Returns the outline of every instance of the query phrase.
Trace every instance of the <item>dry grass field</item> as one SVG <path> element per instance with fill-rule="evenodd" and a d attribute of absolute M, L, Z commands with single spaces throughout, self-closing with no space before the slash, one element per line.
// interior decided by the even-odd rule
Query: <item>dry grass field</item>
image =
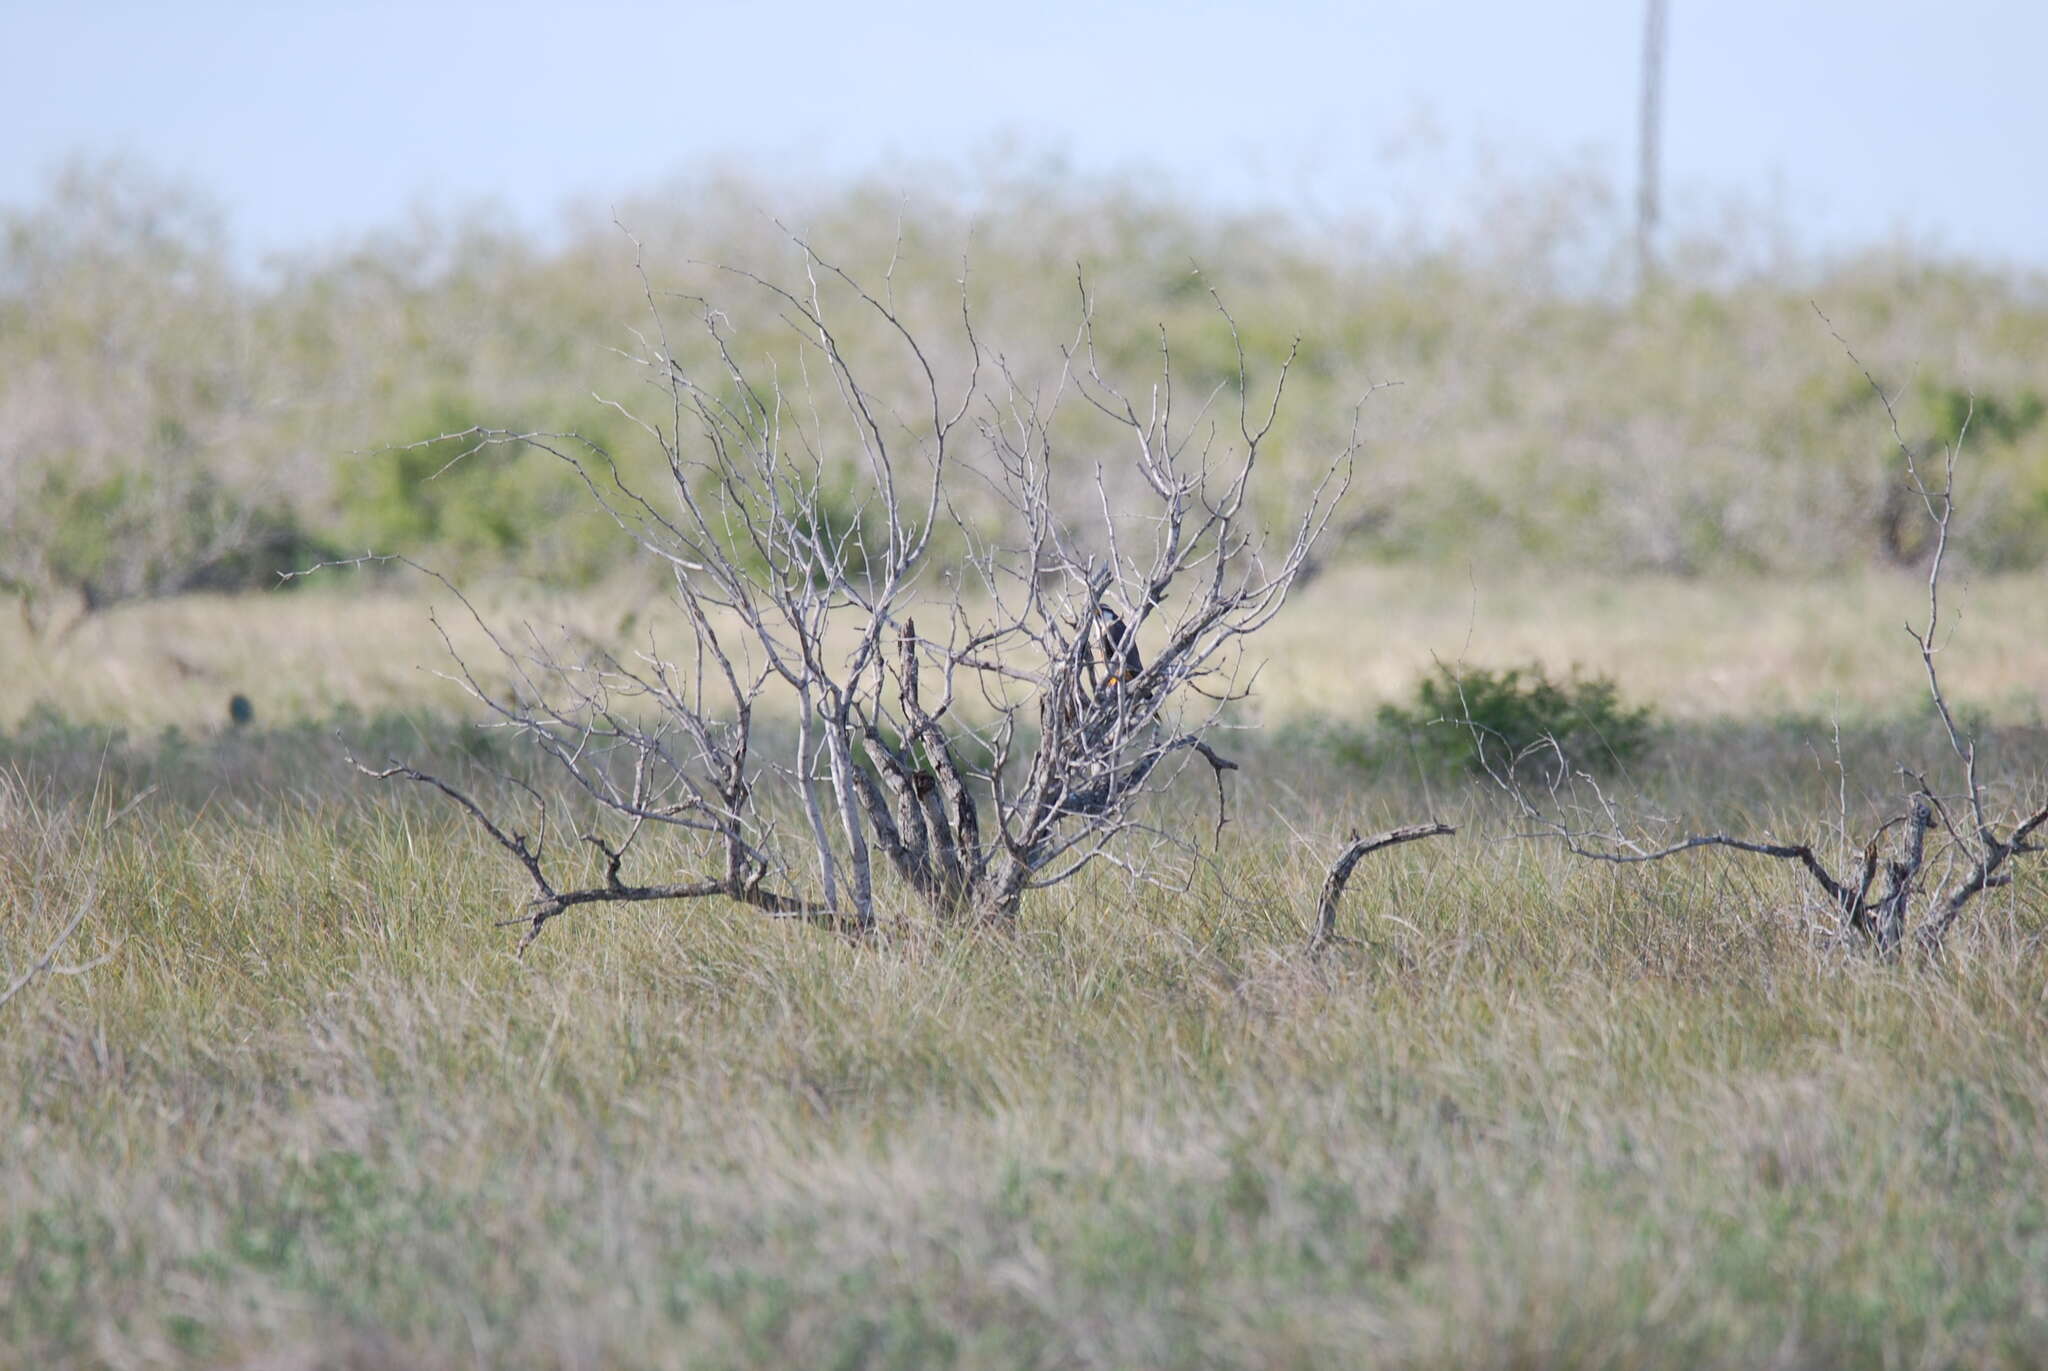
<path fill-rule="evenodd" d="M 1643 1367 L 2035 1366 L 2048 1359 L 2048 883 L 2040 866 L 1980 902 L 1943 963 L 1881 962 L 1829 940 L 1816 904 L 1783 866 L 1709 854 L 1641 869 L 1590 865 L 1526 837 L 1483 783 L 1332 759 L 1289 720 L 1367 721 L 1441 659 L 1606 671 L 1662 719 L 1654 750 L 1620 783 L 1633 806 L 1825 839 L 1843 793 L 1854 820 L 1900 787 L 1892 766 L 1941 761 L 1903 624 L 1922 604 L 1909 575 L 1815 583 L 1489 579 L 1402 569 L 1345 569 L 1318 582 L 1261 640 L 1270 662 L 1218 858 L 1186 891 L 1130 890 L 1112 872 L 1041 895 L 1012 934 L 935 927 L 903 913 L 861 943 L 713 903 L 574 914 L 515 959 L 516 872 L 450 808 L 352 776 L 336 759 L 331 727 L 459 759 L 459 698 L 419 667 L 439 664 L 421 596 L 311 591 L 119 607 L 60 637 L 0 637 L 0 947 L 17 971 L 81 908 L 61 964 L 0 1008 L 0 1364 L 28 1367 Z M 2048 760 L 2039 715 L 2048 657 L 2036 578 L 1975 579 L 1948 656 L 1952 694 L 1985 729 L 1987 778 L 2000 794 L 2039 794 Z M 1305 957 L 1307 910 L 1343 831 L 1431 817 L 1462 831 L 1367 859 L 1342 913 L 1357 942 Z M 530 606 L 599 635 L 617 618 L 617 593 Z M 255 702 L 254 726 L 225 725 L 232 691 Z"/>
<path fill-rule="evenodd" d="M 1459 571 L 1406 566 L 1343 568 L 1318 581 L 1260 638 L 1257 701 L 1262 717 L 1369 718 L 1378 704 L 1406 697 L 1433 662 L 1507 665 L 1531 661 L 1605 674 L 1673 720 L 1836 714 L 1849 721 L 1921 710 L 1926 692 L 1905 626 L 1925 619 L 1925 580 L 1909 572 L 1817 580 L 1637 577 Z M 336 712 L 458 708 L 461 690 L 433 674 L 450 668 L 429 613 L 435 613 L 472 657 L 484 645 L 451 595 L 397 587 L 362 595 L 341 571 L 309 592 L 189 597 L 120 607 L 38 636 L 13 617 L 0 617 L 0 727 L 14 726 L 36 709 L 145 735 L 170 726 L 201 735 L 225 725 L 228 695 L 247 693 L 262 720 L 302 721 Z M 1961 698 L 2005 721 L 2037 721 L 2048 702 L 2048 633 L 2044 633 L 2038 573 L 1959 577 L 1949 588 L 1953 637 L 1942 666 Z M 620 642 L 622 623 L 642 634 L 663 614 L 663 598 L 640 583 L 621 582 L 573 594 L 537 594 L 527 585 L 487 586 L 473 598 L 491 621 L 568 628 L 592 641 Z"/>
<path fill-rule="evenodd" d="M 2048 1360 L 2048 863 L 2027 853 L 1973 903 L 1939 955 L 1877 956 L 1791 863 L 1718 851 L 1629 866 L 1575 858 L 1484 777 L 1431 759 L 1429 726 L 1386 718 L 1442 666 L 1580 672 L 1649 712 L 1644 748 L 1600 782 L 1631 833 L 1726 832 L 1812 846 L 1838 872 L 1923 774 L 1941 806 L 1925 879 L 1955 881 L 1959 773 L 1904 625 L 1923 621 L 1933 502 L 1912 496 L 1900 454 L 1962 450 L 1939 660 L 1996 814 L 2048 802 L 2048 291 L 2040 274 L 1898 250 L 1792 261 L 1764 223 L 1671 232 L 1669 272 L 1636 290 L 1623 201 L 1572 179 L 1507 171 L 1451 238 L 1224 213 L 1162 191 L 1034 173 L 956 190 L 691 179 L 534 240 L 483 217 L 410 223 L 247 272 L 200 195 L 120 167 L 77 166 L 0 227 L 0 1367 L 383 1371 L 417 1368 L 2029 1368 Z M 801 417 L 758 452 L 817 456 L 797 541 L 843 539 L 873 520 L 877 423 L 820 427 L 816 399 L 888 414 L 914 463 L 933 452 L 930 394 L 998 371 L 951 537 L 918 587 L 965 583 L 963 547 L 1017 548 L 1020 506 L 975 505 L 995 432 L 1058 386 L 1085 282 L 1102 367 L 1134 396 L 1174 377 L 1183 452 L 1227 449 L 1300 342 L 1245 527 L 1291 528 L 1331 454 L 1362 445 L 1318 575 L 1256 639 L 1257 689 L 1225 735 L 1233 820 L 1218 830 L 1207 777 L 1162 797 L 1161 824 L 1203 838 L 1182 884 L 1138 885 L 1109 863 L 1026 898 L 1014 927 L 936 921 L 885 890 L 867 937 L 772 921 L 725 899 L 575 907 L 517 956 L 522 876 L 474 823 L 430 792 L 356 775 L 335 736 L 472 782 L 503 766 L 568 802 L 577 794 L 474 727 L 428 610 L 486 675 L 489 646 L 433 582 L 362 568 L 275 590 L 277 572 L 374 548 L 445 568 L 494 619 L 576 647 L 688 641 L 648 586 L 647 561 L 564 463 L 533 446 L 462 456 L 471 429 L 574 431 L 606 446 L 630 481 L 724 481 L 730 452 L 694 468 L 603 400 L 626 400 L 688 439 L 672 371 L 737 397 L 736 355 Z M 1047 512 L 1132 529 L 1129 434 L 1075 395 L 1043 436 Z M 703 262 L 798 280 L 814 267 L 756 208 L 768 203 L 886 295 L 929 354 L 860 306 L 823 365 L 791 302 Z M 1437 819 L 1459 831 L 1366 857 L 1326 949 L 1304 946 L 1319 888 L 1348 834 Z M 633 850 L 637 879 L 698 877 L 702 853 L 654 837 Z"/>

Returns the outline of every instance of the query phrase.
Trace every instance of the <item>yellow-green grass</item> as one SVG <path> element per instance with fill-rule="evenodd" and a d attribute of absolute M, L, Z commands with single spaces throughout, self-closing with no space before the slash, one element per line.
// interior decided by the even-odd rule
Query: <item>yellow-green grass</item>
<path fill-rule="evenodd" d="M 1235 824 L 1187 890 L 1132 890 L 1110 872 L 1041 895 L 1012 934 L 935 928 L 897 911 L 870 942 L 771 924 L 722 903 L 565 915 L 524 958 L 513 957 L 518 873 L 447 806 L 346 774 L 319 719 L 334 706 L 413 709 L 421 752 L 459 766 L 455 738 L 414 695 L 418 602 L 281 597 L 144 607 L 88 623 L 49 655 L 6 702 L 137 726 L 134 741 L 40 720 L 7 743 L 0 793 L 0 945 L 18 967 L 85 901 L 89 915 L 59 960 L 99 966 L 33 983 L 0 1011 L 0 1364 L 32 1366 L 2033 1366 L 2048 1358 L 2048 1008 L 2043 872 L 1985 896 L 1943 965 L 1886 964 L 1832 945 L 1796 871 L 1723 856 L 1631 869 L 1589 865 L 1528 839 L 1480 786 L 1246 742 Z M 1646 811 L 1743 817 L 1775 831 L 1825 836 L 1835 794 L 1828 728 L 1729 717 L 1841 705 L 1854 821 L 1878 807 L 1894 759 L 1939 760 L 1924 718 L 1911 718 L 1910 582 L 1763 587 L 1724 599 L 1693 585 L 1481 587 L 1368 571 L 1323 583 L 1274 630 L 1276 713 L 1362 719 L 1440 655 L 1524 659 L 1608 669 L 1677 722 L 1622 786 Z M 2039 788 L 2044 752 L 2021 697 L 2041 648 L 2019 627 L 2026 587 L 1998 582 L 1973 591 L 1955 670 L 1999 720 L 1986 744 L 1995 793 Z M 1342 831 L 1434 815 L 1462 832 L 1369 858 L 1341 916 L 1356 941 L 1315 960 L 1300 951 L 1309 904 Z M 205 732 L 230 685 L 258 699 L 254 729 Z M 208 671 L 152 688 L 148 654 L 169 650 Z M 1718 661 L 1741 665 L 1720 697 L 1694 680 Z"/>
<path fill-rule="evenodd" d="M 1380 702 L 1407 699 L 1434 661 L 1499 667 L 1538 661 L 1559 672 L 1575 667 L 1616 677 L 1624 694 L 1676 719 L 1784 715 L 1888 716 L 1922 707 L 1926 686 L 1904 626 L 1926 619 L 1925 583 L 1913 573 L 1877 574 L 1821 581 L 1579 577 L 1529 573 L 1481 575 L 1403 566 L 1345 568 L 1315 582 L 1253 643 L 1248 663 L 1259 668 L 1254 700 L 1265 718 L 1369 719 Z M 14 617 L 0 617 L 0 726 L 12 726 L 39 707 L 74 721 L 117 725 L 136 732 L 208 730 L 225 724 L 229 696 L 246 693 L 262 721 L 322 718 L 337 710 L 452 709 L 465 701 L 459 688 L 434 674 L 453 669 L 428 614 L 434 610 L 467 656 L 489 674 L 496 663 L 455 597 L 400 579 L 370 593 L 337 572 L 310 591 L 232 597 L 198 596 L 122 606 L 36 634 Z M 2001 719 L 2037 720 L 2048 691 L 2048 633 L 2042 632 L 2038 575 L 1950 576 L 1941 663 L 1957 696 Z M 684 638 L 647 583 L 621 581 L 577 594 L 539 594 L 524 586 L 485 587 L 475 602 L 488 619 L 515 639 L 523 625 L 632 649 L 655 628 L 664 651 L 680 651 Z"/>

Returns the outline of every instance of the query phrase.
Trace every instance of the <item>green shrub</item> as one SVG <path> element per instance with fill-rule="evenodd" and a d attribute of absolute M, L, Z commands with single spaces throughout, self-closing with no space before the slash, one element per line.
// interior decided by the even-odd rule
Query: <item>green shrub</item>
<path fill-rule="evenodd" d="M 1426 761 L 1447 768 L 1502 771 L 1540 744 L 1555 742 L 1556 752 L 1544 746 L 1533 759 L 1548 770 L 1561 752 L 1569 768 L 1608 771 L 1642 756 L 1650 746 L 1653 723 L 1649 707 L 1626 707 L 1612 678 L 1582 676 L 1576 669 L 1562 681 L 1553 679 L 1539 663 L 1503 670 L 1441 667 L 1420 682 L 1412 706 L 1383 705 L 1377 719 L 1384 734 L 1398 736 Z"/>
<path fill-rule="evenodd" d="M 306 530 L 288 506 L 253 501 L 206 470 L 120 470 L 101 477 L 76 477 L 59 465 L 50 469 L 29 496 L 35 517 L 19 530 L 17 553 L 33 561 L 33 573 L 11 578 L 28 590 L 64 587 L 82 594 L 89 608 L 198 590 L 238 590 L 275 588 L 278 573 L 302 568 L 334 555 L 333 545 Z"/>
<path fill-rule="evenodd" d="M 1920 395 L 1928 437 L 1916 446 L 1922 465 L 1922 478 L 1938 490 L 1946 451 L 1960 447 L 1964 453 L 1958 472 L 1961 515 L 1951 541 L 1965 545 L 1972 565 L 1990 571 L 2022 570 L 2040 565 L 2048 553 L 2048 432 L 2043 429 L 2048 403 L 2031 386 L 2003 393 L 1953 384 L 1923 383 Z M 1886 453 L 1891 472 L 1879 514 L 1880 537 L 1889 561 L 1919 567 L 1933 554 L 1935 525 L 1893 451 Z"/>
<path fill-rule="evenodd" d="M 2034 391 L 2026 388 L 2010 398 L 1993 393 L 1977 394 L 1968 386 L 1922 383 L 1921 400 L 1928 413 L 1933 440 L 1944 447 L 1971 441 L 2007 446 L 2023 439 L 2048 415 L 2048 404 Z"/>
<path fill-rule="evenodd" d="M 340 536 L 352 549 L 425 557 L 460 574 L 512 568 L 567 584 L 587 584 L 630 553 L 632 545 L 593 501 L 572 470 L 550 453 L 526 446 L 481 446 L 475 436 L 453 436 L 355 455 L 342 466 L 338 486 Z M 400 430 L 424 434 L 466 434 L 476 425 L 483 406 L 442 394 Z"/>

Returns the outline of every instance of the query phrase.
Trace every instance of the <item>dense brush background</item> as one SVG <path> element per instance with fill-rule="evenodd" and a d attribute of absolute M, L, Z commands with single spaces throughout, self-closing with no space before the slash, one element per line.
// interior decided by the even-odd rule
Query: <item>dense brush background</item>
<path fill-rule="evenodd" d="M 344 247 L 251 269 L 233 256 L 202 196 L 130 166 L 78 164 L 55 181 L 45 201 L 7 215 L 0 282 L 0 572 L 21 587 L 115 599 L 194 587 L 259 586 L 320 550 L 403 549 L 457 571 L 519 570 L 562 585 L 604 577 L 629 550 L 544 453 L 467 465 L 425 484 L 458 449 L 383 450 L 472 424 L 575 431 L 615 446 L 628 464 L 658 460 L 595 395 L 634 405 L 637 382 L 619 357 L 649 320 L 634 239 L 655 290 L 712 291 L 700 262 L 788 273 L 796 256 L 769 211 L 865 279 L 892 273 L 898 297 L 942 359 L 965 356 L 954 322 L 964 266 L 978 325 L 992 346 L 1042 369 L 1078 318 L 1077 271 L 1098 297 L 1099 345 L 1121 375 L 1149 367 L 1164 326 L 1189 395 L 1235 374 L 1211 289 L 1233 310 L 1255 366 L 1272 367 L 1297 333 L 1303 350 L 1276 450 L 1309 465 L 1343 435 L 1354 403 L 1379 382 L 1364 416 L 1374 462 L 1351 507 L 1343 556 L 1459 567 L 1477 560 L 1608 571 L 1825 573 L 1912 559 L 1922 536 L 1873 390 L 1829 337 L 1816 305 L 1897 399 L 1903 438 L 1923 449 L 1957 437 L 1974 404 L 1963 543 L 1978 567 L 2028 569 L 2048 554 L 2048 298 L 2041 278 L 1901 250 L 1810 262 L 1776 249 L 1768 220 L 1740 219 L 1677 244 L 1661 285 L 1638 293 L 1615 198 L 1594 181 L 1561 174 L 1495 186 L 1464 231 L 1422 237 L 1362 221 L 1309 229 L 1281 216 L 1227 215 L 1161 194 L 1059 178 L 993 175 L 945 192 L 857 184 L 804 190 L 728 178 L 694 181 L 565 221 L 546 241 L 494 229 L 488 215 L 419 221 Z M 787 331 L 769 316 L 737 320 L 741 351 L 773 352 Z M 869 368 L 896 364 L 877 339 Z M 1070 453 L 1079 476 L 1102 454 Z"/>

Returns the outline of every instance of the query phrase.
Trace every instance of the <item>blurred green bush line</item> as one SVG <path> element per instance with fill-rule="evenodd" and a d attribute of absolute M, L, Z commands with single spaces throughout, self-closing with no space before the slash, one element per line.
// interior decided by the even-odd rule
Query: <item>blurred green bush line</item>
<path fill-rule="evenodd" d="M 1744 227 L 1674 243 L 1656 289 L 1627 289 L 1626 227 L 1613 195 L 1571 177 L 1509 186 L 1441 240 L 1216 211 L 1165 194 L 1053 175 L 994 177 L 962 194 L 853 183 L 801 190 L 708 177 L 623 203 L 542 241 L 485 218 L 425 219 L 253 271 L 238 267 L 215 211 L 195 191 L 131 167 L 77 164 L 0 224 L 0 585 L 31 596 L 62 591 L 94 604 L 192 589 L 272 584 L 276 571 L 361 551 L 412 553 L 456 574 L 514 572 L 572 585 L 615 573 L 635 554 L 555 456 L 500 448 L 457 461 L 458 443 L 394 447 L 473 426 L 576 432 L 616 457 L 628 479 L 663 480 L 659 449 L 602 396 L 666 425 L 674 420 L 621 354 L 646 355 L 647 290 L 634 270 L 636 247 L 673 323 L 669 342 L 685 361 L 713 362 L 685 295 L 745 289 L 687 264 L 713 261 L 786 274 L 794 254 L 759 206 L 782 212 L 831 258 L 890 288 L 946 376 L 965 376 L 958 284 L 964 262 L 981 340 L 1031 379 L 1051 377 L 1078 315 L 1077 267 L 1092 289 L 1103 364 L 1136 386 L 1156 371 L 1162 325 L 1187 409 L 1234 378 L 1232 343 L 1209 292 L 1229 303 L 1257 376 L 1270 377 L 1297 331 L 1303 342 L 1274 451 L 1305 474 L 1342 439 L 1359 396 L 1383 381 L 1362 411 L 1368 459 L 1344 523 L 1339 558 L 1633 570 L 1818 574 L 1924 556 L 1926 532 L 1871 389 L 1814 312 L 1818 304 L 1897 400 L 1904 438 L 1925 453 L 1969 430 L 1960 546 L 1984 569 L 2031 568 L 2048 556 L 2048 279 L 1900 249 L 1807 264 L 1753 251 Z M 728 320 L 734 355 L 796 375 L 800 344 L 784 318 L 766 307 Z M 884 392 L 907 363 L 881 332 L 853 326 L 848 341 Z M 851 454 L 826 450 L 836 518 L 862 518 Z M 1117 454 L 1069 441 L 1076 491 Z"/>

